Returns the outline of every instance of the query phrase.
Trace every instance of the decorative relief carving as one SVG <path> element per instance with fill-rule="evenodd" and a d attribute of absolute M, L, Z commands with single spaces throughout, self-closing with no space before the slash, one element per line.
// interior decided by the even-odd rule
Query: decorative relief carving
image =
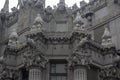
<path fill-rule="evenodd" d="M 62 12 L 66 9 L 65 0 L 60 0 L 59 4 L 58 2 L 58 8 L 57 6 L 58 10 L 58 11 Z"/>
<path fill-rule="evenodd" d="M 17 80 L 20 78 L 19 73 L 19 72 L 20 71 L 16 70 L 5 68 L 0 74 L 0 80 L 6 80 L 10 79 Z"/>
<path fill-rule="evenodd" d="M 114 66 L 106 68 L 100 70 L 100 72 L 99 76 L 101 79 L 102 80 L 107 80 L 116 79 L 120 79 L 120 69 L 118 67 Z"/>
<path fill-rule="evenodd" d="M 88 66 L 90 62 L 90 57 L 92 57 L 88 54 L 79 53 L 75 53 L 71 55 L 69 59 L 69 66 L 81 65 L 82 66 Z"/>
<path fill-rule="evenodd" d="M 26 67 L 29 67 L 34 66 L 32 67 L 36 66 L 34 67 L 40 67 L 45 68 L 45 66 L 48 61 L 46 57 L 42 54 L 38 52 L 34 51 L 30 51 L 25 55 L 24 56 L 24 65 L 25 63 Z"/>
<path fill-rule="evenodd" d="M 43 19 L 42 19 L 40 14 L 37 14 L 37 16 L 34 21 L 33 25 L 30 30 L 30 31 L 27 32 L 27 36 L 31 36 L 36 35 L 42 32 L 44 29 L 42 26 L 44 22 Z"/>
<path fill-rule="evenodd" d="M 19 41 L 19 37 L 16 31 L 16 29 L 13 29 L 12 33 L 10 34 L 8 44 L 7 49 L 11 51 L 16 52 L 26 46 L 26 43 L 20 43 Z"/>
<path fill-rule="evenodd" d="M 19 71 L 17 70 L 15 70 L 7 68 L 5 60 L 6 59 L 2 56 L 1 58 L 0 56 L 0 80 L 5 80 L 9 79 L 18 80 L 19 78 Z"/>
<path fill-rule="evenodd" d="M 76 5 L 78 4 L 74 4 L 72 7 L 72 11 L 74 15 L 76 15 L 79 9 L 80 8 Z"/>

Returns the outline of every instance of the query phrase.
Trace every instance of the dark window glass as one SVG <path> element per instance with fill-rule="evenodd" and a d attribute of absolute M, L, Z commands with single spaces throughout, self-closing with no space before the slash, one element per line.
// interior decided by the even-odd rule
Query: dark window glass
<path fill-rule="evenodd" d="M 50 66 L 50 80 L 67 80 L 67 64 L 65 63 L 59 63 L 55 62 L 57 63 L 51 63 Z"/>
<path fill-rule="evenodd" d="M 66 64 L 51 64 L 51 73 L 67 73 L 67 69 L 65 68 L 67 67 Z"/>

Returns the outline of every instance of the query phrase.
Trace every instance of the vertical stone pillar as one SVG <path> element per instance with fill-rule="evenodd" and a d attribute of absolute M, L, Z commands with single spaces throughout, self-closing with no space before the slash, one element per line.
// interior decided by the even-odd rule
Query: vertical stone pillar
<path fill-rule="evenodd" d="M 87 80 L 87 72 L 86 68 L 82 67 L 78 66 L 80 67 L 75 68 L 74 71 L 74 80 Z"/>
<path fill-rule="evenodd" d="M 87 80 L 87 71 L 89 67 L 90 59 L 91 56 L 87 54 L 82 54 L 74 53 L 69 59 L 69 66 L 73 68 L 71 69 L 75 70 L 73 71 L 74 75 L 74 80 Z"/>
<path fill-rule="evenodd" d="M 33 68 L 35 67 L 29 69 L 29 80 L 42 80 L 41 75 L 41 68 Z"/>

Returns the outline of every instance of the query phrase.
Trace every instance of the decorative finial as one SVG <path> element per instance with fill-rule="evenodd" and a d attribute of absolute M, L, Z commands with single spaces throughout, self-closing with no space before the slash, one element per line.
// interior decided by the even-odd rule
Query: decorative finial
<path fill-rule="evenodd" d="M 79 12 L 77 12 L 77 14 L 73 22 L 74 24 L 74 30 L 77 31 L 84 31 L 85 29 L 84 30 L 85 24 L 84 26 L 83 20 Z"/>
<path fill-rule="evenodd" d="M 102 37 L 102 44 L 100 44 L 106 48 L 110 48 L 115 46 L 112 41 L 112 37 L 110 32 L 106 26 L 105 29 L 104 33 Z"/>
<path fill-rule="evenodd" d="M 30 30 L 31 31 L 28 31 L 27 35 L 36 35 L 38 33 L 42 32 L 44 29 L 42 26 L 44 22 L 40 15 L 41 14 L 37 14 L 37 16 L 34 21 L 33 25 Z"/>
<path fill-rule="evenodd" d="M 83 0 L 81 1 L 80 2 L 80 6 L 83 7 L 88 4 Z"/>
<path fill-rule="evenodd" d="M 12 32 L 9 37 L 10 40 L 17 40 L 18 39 L 18 35 L 15 28 L 14 30 L 13 28 Z"/>
<path fill-rule="evenodd" d="M 17 50 L 21 48 L 22 46 L 18 40 L 18 35 L 15 28 L 14 30 L 13 28 L 13 30 L 9 37 L 8 48 L 11 50 Z"/>
<path fill-rule="evenodd" d="M 44 21 L 42 20 L 44 19 L 42 19 L 40 14 L 37 14 L 37 17 L 35 18 L 34 25 L 39 24 L 41 24 L 42 25 Z"/>
<path fill-rule="evenodd" d="M 9 0 L 6 0 L 3 8 L 5 12 L 9 12 Z"/>
<path fill-rule="evenodd" d="M 107 27 L 105 27 L 105 29 L 104 33 L 102 37 L 104 39 L 111 38 L 111 34 Z"/>
<path fill-rule="evenodd" d="M 82 19 L 82 18 L 79 12 L 77 12 L 77 14 L 73 22 L 74 24 L 78 24 L 82 25 L 83 24 Z"/>

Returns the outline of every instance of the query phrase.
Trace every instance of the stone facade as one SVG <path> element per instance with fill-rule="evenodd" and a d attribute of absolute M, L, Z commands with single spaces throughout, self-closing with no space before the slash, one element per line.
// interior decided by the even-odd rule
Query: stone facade
<path fill-rule="evenodd" d="M 86 3 L 84 0 L 80 2 L 80 8 L 75 3 L 72 7 L 68 7 L 64 0 L 60 0 L 58 4 L 53 8 L 49 6 L 45 8 L 45 0 L 18 0 L 18 5 L 19 9 L 15 7 L 12 8 L 12 12 L 9 12 L 9 0 L 6 0 L 5 4 L 3 8 L 0 12 L 0 70 L 0 80 L 120 80 L 120 35 L 119 37 L 120 29 L 119 25 L 120 23 L 120 0 L 89 0 L 89 3 Z"/>

